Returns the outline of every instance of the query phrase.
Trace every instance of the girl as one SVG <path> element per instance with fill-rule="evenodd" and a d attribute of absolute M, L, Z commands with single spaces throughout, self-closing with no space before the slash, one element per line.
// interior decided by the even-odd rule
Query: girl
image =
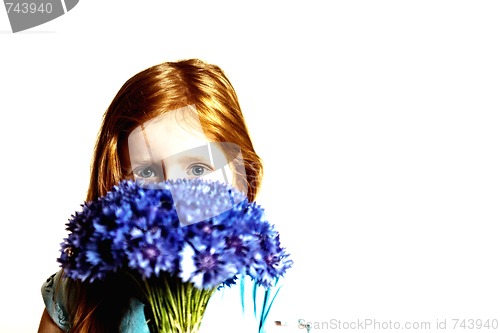
<path fill-rule="evenodd" d="M 261 182 L 263 169 L 261 161 L 254 149 L 233 87 L 223 71 L 217 66 L 194 59 L 175 62 L 165 62 L 149 68 L 133 76 L 121 88 L 105 112 L 95 147 L 89 186 L 86 201 L 92 201 L 103 195 L 121 180 L 128 178 L 138 178 L 155 181 L 174 178 L 208 177 L 228 181 L 246 193 L 250 201 L 254 201 Z M 38 333 L 61 332 L 149 332 L 148 328 L 144 326 L 144 307 L 135 297 L 133 290 L 123 281 L 105 281 L 89 284 L 64 278 L 61 271 L 48 278 L 42 287 L 42 293 L 46 307 L 41 319 Z"/>

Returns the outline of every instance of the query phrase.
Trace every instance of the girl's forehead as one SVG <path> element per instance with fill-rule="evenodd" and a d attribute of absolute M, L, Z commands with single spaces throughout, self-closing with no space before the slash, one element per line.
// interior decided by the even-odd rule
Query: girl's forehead
<path fill-rule="evenodd" d="M 210 142 L 203 131 L 196 110 L 191 107 L 186 107 L 179 109 L 170 111 L 140 125 L 131 132 L 128 138 L 128 147 L 130 156 L 136 160 L 157 160 L 166 158 L 201 146 L 205 146 Z"/>

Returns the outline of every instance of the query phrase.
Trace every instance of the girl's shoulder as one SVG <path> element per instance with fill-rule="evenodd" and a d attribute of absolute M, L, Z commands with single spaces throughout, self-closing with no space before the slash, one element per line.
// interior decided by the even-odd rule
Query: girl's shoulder
<path fill-rule="evenodd" d="M 47 311 L 54 322 L 65 332 L 69 331 L 69 318 L 67 308 L 68 310 L 67 298 L 66 294 L 67 290 L 66 284 L 62 276 L 62 272 L 61 270 L 56 273 L 52 274 L 43 284 L 41 288 L 42 297 Z"/>
<path fill-rule="evenodd" d="M 63 277 L 62 269 L 56 273 L 52 274 L 43 284 L 41 289 L 42 295 L 47 311 L 54 322 L 65 332 L 69 332 L 70 327 L 69 310 L 73 305 L 71 302 L 71 297 L 68 297 L 71 286 L 67 279 Z M 122 319 L 120 327 L 120 333 L 150 333 L 147 323 L 144 313 L 144 304 L 137 300 L 132 298 L 127 312 Z"/>

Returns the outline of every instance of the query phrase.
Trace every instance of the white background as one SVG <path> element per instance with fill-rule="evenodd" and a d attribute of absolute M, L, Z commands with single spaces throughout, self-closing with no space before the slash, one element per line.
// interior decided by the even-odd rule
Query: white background
<path fill-rule="evenodd" d="M 259 199 L 278 229 L 295 262 L 272 312 L 272 320 L 287 320 L 290 326 L 280 331 L 299 332 L 297 318 L 315 321 L 370 319 L 395 322 L 448 320 L 448 329 L 452 318 L 500 319 L 499 219 L 500 179 L 500 4 L 495 1 L 276 1 L 221 2 L 217 1 L 81 1 L 71 12 L 55 20 L 21 33 L 12 34 L 6 13 L 0 9 L 0 170 L 2 181 L 0 248 L 1 270 L 0 332 L 35 332 L 43 309 L 40 287 L 45 278 L 57 270 L 58 245 L 66 234 L 63 226 L 85 197 L 91 153 L 103 112 L 123 83 L 133 74 L 159 62 L 195 57 L 220 65 L 235 86 L 257 150 L 265 162 L 265 180 Z"/>

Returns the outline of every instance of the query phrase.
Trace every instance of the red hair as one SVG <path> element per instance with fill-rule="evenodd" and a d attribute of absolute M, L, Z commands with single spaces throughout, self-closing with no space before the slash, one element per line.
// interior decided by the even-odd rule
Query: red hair
<path fill-rule="evenodd" d="M 126 82 L 119 91 L 104 115 L 97 142 L 95 148 L 87 200 L 94 200 L 103 195 L 121 180 L 125 178 L 125 162 L 120 151 L 126 145 L 128 134 L 135 128 L 147 121 L 167 112 L 194 104 L 206 137 L 215 142 L 228 142 L 236 144 L 242 151 L 246 177 L 244 179 L 250 201 L 254 200 L 261 182 L 263 171 L 262 163 L 255 151 L 234 89 L 222 70 L 218 66 L 209 64 L 196 59 L 175 62 L 165 62 L 149 68 L 135 75 Z"/>

